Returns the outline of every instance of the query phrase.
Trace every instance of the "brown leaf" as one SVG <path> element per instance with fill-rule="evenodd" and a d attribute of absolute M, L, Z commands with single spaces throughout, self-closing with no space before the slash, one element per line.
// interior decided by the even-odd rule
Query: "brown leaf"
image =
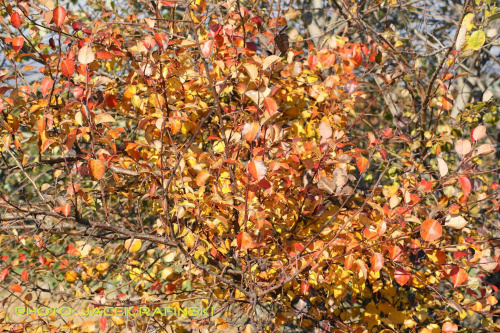
<path fill-rule="evenodd" d="M 95 116 L 95 123 L 96 125 L 102 123 L 113 123 L 117 121 L 109 114 L 107 113 L 101 113 Z"/>
<path fill-rule="evenodd" d="M 319 132 L 322 138 L 327 139 L 331 137 L 333 133 L 333 131 L 330 125 L 327 123 L 323 121 L 319 124 Z"/>

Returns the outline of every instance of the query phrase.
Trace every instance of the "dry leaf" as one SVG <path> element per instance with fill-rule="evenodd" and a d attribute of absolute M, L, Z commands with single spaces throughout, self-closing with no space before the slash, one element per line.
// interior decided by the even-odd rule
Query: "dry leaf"
<path fill-rule="evenodd" d="M 95 56 L 93 51 L 91 47 L 90 46 L 86 44 L 80 50 L 78 54 L 78 61 L 83 64 L 88 64 L 94 61 L 95 60 Z"/>

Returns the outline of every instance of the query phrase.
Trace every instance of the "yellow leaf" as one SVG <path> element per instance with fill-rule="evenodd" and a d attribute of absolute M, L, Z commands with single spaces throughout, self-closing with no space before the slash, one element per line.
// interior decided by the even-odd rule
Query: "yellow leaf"
<path fill-rule="evenodd" d="M 142 241 L 139 239 L 134 239 L 132 242 L 132 239 L 129 239 L 125 241 L 125 248 L 131 253 L 136 252 L 140 249 L 142 245 Z"/>
<path fill-rule="evenodd" d="M 77 278 L 77 273 L 73 271 L 69 271 L 65 273 L 65 278 L 68 283 L 73 283 Z"/>
<path fill-rule="evenodd" d="M 96 265 L 96 269 L 101 272 L 106 271 L 109 267 L 109 263 L 105 262 L 104 263 L 100 263 Z"/>
<path fill-rule="evenodd" d="M 195 243 L 195 238 L 193 234 L 194 233 L 189 232 L 184 238 L 184 240 L 187 246 L 191 248 L 194 247 Z"/>
<path fill-rule="evenodd" d="M 223 153 L 225 149 L 225 145 L 224 141 L 219 141 L 215 143 L 213 147 L 213 151 L 216 153 Z"/>

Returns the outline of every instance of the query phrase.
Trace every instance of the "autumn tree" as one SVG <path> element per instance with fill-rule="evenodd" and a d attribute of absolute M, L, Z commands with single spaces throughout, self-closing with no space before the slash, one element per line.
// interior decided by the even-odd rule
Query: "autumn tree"
<path fill-rule="evenodd" d="M 2 69 L 0 73 L 0 171 L 2 186 L 0 194 L 1 298 L 0 323 L 8 331 L 143 332 L 225 331 L 266 332 L 298 330 L 324 332 L 463 332 L 480 327 L 486 331 L 500 330 L 496 318 L 498 259 L 498 161 L 495 153 L 498 110 L 493 94 L 498 91 L 495 50 L 499 12 L 494 1 L 467 1 L 450 11 L 442 0 L 427 8 L 424 2 L 366 1 L 218 1 L 56 2 L 49 0 L 2 2 Z M 197 306 L 214 309 L 211 315 L 185 319 L 174 315 L 82 317 L 81 312 L 88 308 L 147 306 L 151 308 Z M 15 307 L 38 308 L 42 306 L 69 307 L 79 312 L 69 316 L 14 315 Z"/>

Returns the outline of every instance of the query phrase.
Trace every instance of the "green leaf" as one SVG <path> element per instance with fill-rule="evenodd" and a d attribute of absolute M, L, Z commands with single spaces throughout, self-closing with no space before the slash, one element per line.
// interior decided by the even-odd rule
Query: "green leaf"
<path fill-rule="evenodd" d="M 473 32 L 469 39 L 468 43 L 470 48 L 473 50 L 478 50 L 482 47 L 485 42 L 486 36 L 485 38 L 485 33 L 481 30 L 480 30 Z"/>

